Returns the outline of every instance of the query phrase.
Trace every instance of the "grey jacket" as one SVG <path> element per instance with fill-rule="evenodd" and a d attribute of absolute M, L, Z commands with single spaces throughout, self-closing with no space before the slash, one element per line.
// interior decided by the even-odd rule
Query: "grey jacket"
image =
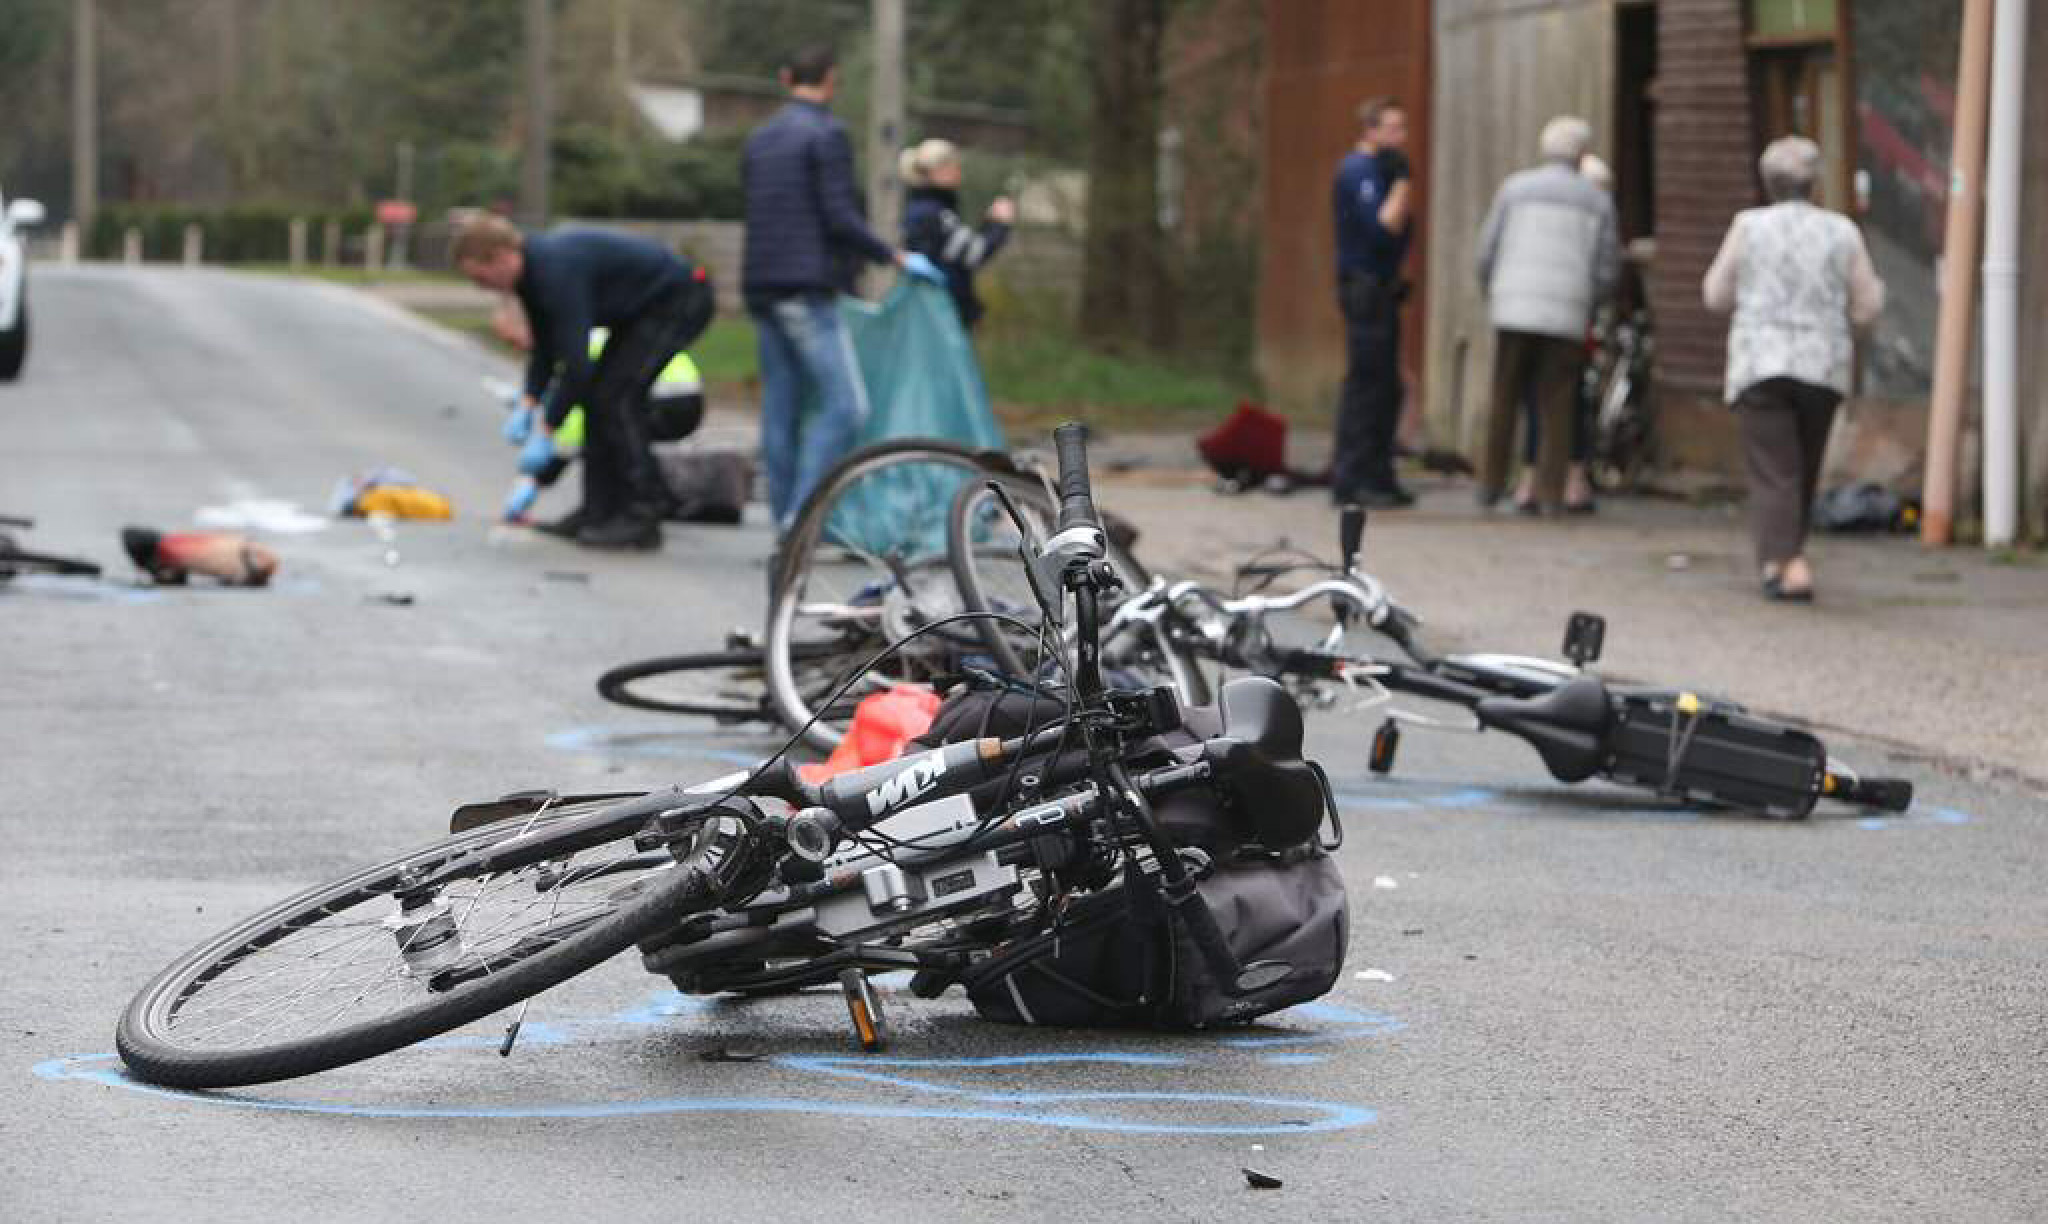
<path fill-rule="evenodd" d="M 1613 289 L 1620 269 L 1617 217 L 1608 193 L 1557 161 L 1510 175 L 1497 193 L 1480 233 L 1477 266 L 1480 283 L 1488 295 L 1492 321 L 1497 328 L 1578 340 L 1586 334 L 1596 302 Z"/>

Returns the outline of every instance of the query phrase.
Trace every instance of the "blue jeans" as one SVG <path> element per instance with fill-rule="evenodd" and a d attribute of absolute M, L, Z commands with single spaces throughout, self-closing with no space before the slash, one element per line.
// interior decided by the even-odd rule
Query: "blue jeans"
<path fill-rule="evenodd" d="M 747 306 L 756 326 L 763 393 L 762 450 L 772 516 L 778 532 L 786 531 L 827 470 L 853 448 L 856 436 L 868 415 L 868 401 L 849 335 L 838 313 L 834 295 L 820 291 L 751 299 Z M 805 417 L 805 392 L 814 395 L 814 410 Z"/>

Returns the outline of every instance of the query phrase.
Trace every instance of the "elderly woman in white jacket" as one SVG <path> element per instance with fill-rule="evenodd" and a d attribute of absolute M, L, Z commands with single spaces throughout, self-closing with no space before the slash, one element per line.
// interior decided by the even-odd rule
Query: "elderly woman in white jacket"
<path fill-rule="evenodd" d="M 1820 469 L 1836 407 L 1850 390 L 1854 348 L 1850 326 L 1870 323 L 1881 312 L 1885 293 L 1855 223 L 1810 202 L 1822 157 L 1814 142 L 1795 135 L 1772 142 L 1758 162 L 1770 205 L 1737 214 L 1702 285 L 1708 308 L 1732 315 L 1727 347 L 1726 400 L 1736 408 L 1750 484 L 1750 517 L 1764 592 L 1768 598 L 1804 602 L 1812 599 L 1813 574 L 1803 549 Z"/>

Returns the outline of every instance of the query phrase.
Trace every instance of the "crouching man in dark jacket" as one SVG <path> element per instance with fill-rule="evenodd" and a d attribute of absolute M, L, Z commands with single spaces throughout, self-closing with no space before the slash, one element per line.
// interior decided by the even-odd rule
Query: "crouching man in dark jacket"
<path fill-rule="evenodd" d="M 452 252 L 457 269 L 479 286 L 517 295 L 531 324 L 533 341 L 526 378 L 527 408 L 536 411 L 543 427 L 533 444 L 540 446 L 577 403 L 585 406 L 584 502 L 577 510 L 543 529 L 593 548 L 659 548 L 666 495 L 649 443 L 646 420 L 637 409 L 670 359 L 704 332 L 716 308 L 712 287 L 705 273 L 650 240 L 599 230 L 568 230 L 529 238 L 504 219 L 486 214 L 470 218 L 458 231 Z M 609 336 L 594 362 L 587 347 L 592 327 L 608 328 Z"/>

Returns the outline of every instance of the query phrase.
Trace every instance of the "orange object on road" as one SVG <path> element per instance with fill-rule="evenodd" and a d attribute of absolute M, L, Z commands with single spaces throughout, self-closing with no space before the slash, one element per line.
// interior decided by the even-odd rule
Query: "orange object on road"
<path fill-rule="evenodd" d="M 929 729 L 941 704 L 939 695 L 926 687 L 899 685 L 860 700 L 848 732 L 825 762 L 800 766 L 798 771 L 807 782 L 819 783 L 840 773 L 891 760 L 900 755 L 908 743 Z"/>

